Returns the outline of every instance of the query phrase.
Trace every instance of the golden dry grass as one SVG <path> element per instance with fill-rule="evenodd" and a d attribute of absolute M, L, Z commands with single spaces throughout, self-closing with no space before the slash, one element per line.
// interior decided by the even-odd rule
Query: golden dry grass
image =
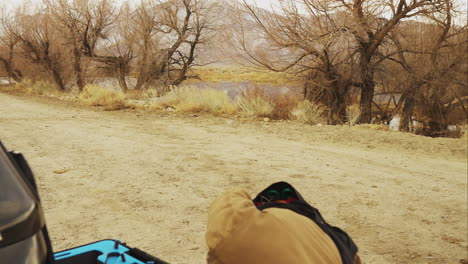
<path fill-rule="evenodd" d="M 43 80 L 36 81 L 26 80 L 22 80 L 24 81 L 18 83 L 14 86 L 16 90 L 17 89 L 20 90 L 28 94 L 31 94 L 43 96 L 56 97 L 60 96 L 63 93 L 58 90 L 56 86 L 47 81 L 41 81 Z"/>
<path fill-rule="evenodd" d="M 241 91 L 241 95 L 238 99 L 237 104 L 241 111 L 245 114 L 249 116 L 256 117 L 270 117 L 274 111 L 274 106 L 267 97 L 265 91 L 259 88 L 252 89 Z"/>
<path fill-rule="evenodd" d="M 270 101 L 273 105 L 274 106 L 274 110 L 271 114 L 271 118 L 281 120 L 281 119 L 286 120 L 290 119 L 292 115 L 292 112 L 303 99 L 303 97 L 298 95 L 290 94 L 279 94 L 281 95 L 270 96 Z"/>
<path fill-rule="evenodd" d="M 119 91 L 109 89 L 95 85 L 89 85 L 86 85 L 82 92 L 80 93 L 79 98 L 80 101 L 87 105 L 94 106 L 102 106 L 106 108 L 104 109 L 111 110 L 115 110 L 120 109 L 125 107 L 125 94 Z"/>
<path fill-rule="evenodd" d="M 154 98 L 156 98 L 160 96 L 160 94 L 158 90 L 154 89 L 146 89 L 141 92 L 141 96 L 143 99 L 150 100 Z"/>
<path fill-rule="evenodd" d="M 171 107 L 180 112 L 205 112 L 217 114 L 224 113 L 231 114 L 237 111 L 236 106 L 232 103 L 230 98 L 224 92 L 212 89 L 202 89 L 190 86 L 182 86 L 171 90 L 168 93 L 152 103 L 152 108 L 159 108 L 159 106 L 166 107 Z"/>
<path fill-rule="evenodd" d="M 464 124 L 466 125 L 463 125 L 461 129 L 460 138 L 466 142 L 468 142 L 468 124 Z"/>
<path fill-rule="evenodd" d="M 242 97 L 240 98 L 239 98 L 237 103 L 242 112 L 248 115 L 249 116 L 264 117 L 268 117 L 273 113 L 274 109 L 273 105 L 265 100 L 263 97 L 250 97 L 248 98 Z"/>
<path fill-rule="evenodd" d="M 361 128 L 373 130 L 386 131 L 390 131 L 389 127 L 388 125 L 380 124 L 360 124 L 355 126 L 357 127 L 355 128 Z"/>
<path fill-rule="evenodd" d="M 346 110 L 347 110 L 346 113 L 348 121 L 350 126 L 354 126 L 358 121 L 360 117 L 361 113 L 360 105 L 356 103 L 356 104 L 349 105 Z"/>
<path fill-rule="evenodd" d="M 278 73 L 270 71 L 254 68 L 242 67 L 244 68 L 236 67 L 226 67 L 214 68 L 205 67 L 199 68 L 193 70 L 194 75 L 199 76 L 202 81 L 207 82 L 219 82 L 223 81 L 236 82 L 248 81 L 253 83 L 270 84 L 287 84 L 296 83 L 296 82 L 291 74 L 283 73 Z"/>
<path fill-rule="evenodd" d="M 307 100 L 302 100 L 304 101 L 299 102 L 297 106 L 292 110 L 292 115 L 298 120 L 302 122 L 307 124 L 314 125 L 319 124 L 324 122 L 323 116 L 322 115 L 324 111 L 322 107 L 319 105 L 311 102 Z"/>

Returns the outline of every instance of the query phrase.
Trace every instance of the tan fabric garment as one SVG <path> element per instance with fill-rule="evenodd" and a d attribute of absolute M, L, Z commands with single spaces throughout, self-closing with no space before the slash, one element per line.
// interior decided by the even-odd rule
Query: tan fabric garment
<path fill-rule="evenodd" d="M 209 250 L 208 257 L 209 264 L 305 264 L 341 264 L 340 254 L 331 238 L 325 233 L 312 220 L 286 209 L 272 208 L 259 211 L 255 206 L 246 192 L 239 190 L 233 190 L 225 193 L 213 202 L 208 213 L 208 227 L 206 235 L 206 239 Z"/>

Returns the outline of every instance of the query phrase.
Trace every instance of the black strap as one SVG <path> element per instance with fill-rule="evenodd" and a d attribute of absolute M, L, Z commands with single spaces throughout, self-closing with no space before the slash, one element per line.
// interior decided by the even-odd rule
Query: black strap
<path fill-rule="evenodd" d="M 131 248 L 129 252 L 127 254 L 141 261 L 146 262 L 153 261 L 154 263 L 155 264 L 170 264 L 145 252 L 137 248 Z"/>
<path fill-rule="evenodd" d="M 291 210 L 312 220 L 333 240 L 340 253 L 343 264 L 352 264 L 357 253 L 358 249 L 356 245 L 349 235 L 346 232 L 339 228 L 328 224 L 317 209 L 308 204 L 300 194 L 293 186 L 286 182 L 278 182 L 271 185 L 260 193 L 256 197 L 253 201 L 259 210 L 263 210 L 269 208 L 282 208 Z M 297 200 L 290 201 L 290 203 L 267 202 L 263 204 L 262 199 L 270 189 L 279 191 L 285 188 L 288 188 L 292 190 Z"/>

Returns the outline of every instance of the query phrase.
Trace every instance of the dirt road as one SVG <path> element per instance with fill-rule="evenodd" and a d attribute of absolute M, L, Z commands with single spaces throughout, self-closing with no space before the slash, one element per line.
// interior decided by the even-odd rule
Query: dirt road
<path fill-rule="evenodd" d="M 467 175 L 466 142 L 459 139 L 435 139 L 394 132 L 344 127 L 312 127 L 291 122 L 249 122 L 217 117 L 177 117 L 170 114 L 142 113 L 135 111 L 106 112 L 72 106 L 43 99 L 22 98 L 0 93 L 0 138 L 7 146 L 25 153 L 37 175 L 47 220 L 56 251 L 104 238 L 118 238 L 173 263 L 205 263 L 206 247 L 204 241 L 207 209 L 211 200 L 228 187 L 242 187 L 254 195 L 272 182 L 285 180 L 297 187 L 307 200 L 319 208 L 329 223 L 340 226 L 355 239 L 365 263 L 457 263 L 467 259 Z"/>

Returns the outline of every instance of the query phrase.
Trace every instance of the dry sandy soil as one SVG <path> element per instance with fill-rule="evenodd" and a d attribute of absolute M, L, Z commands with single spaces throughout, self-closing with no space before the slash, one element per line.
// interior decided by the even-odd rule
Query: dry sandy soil
<path fill-rule="evenodd" d="M 24 152 L 38 178 L 47 221 L 56 251 L 105 238 L 118 238 L 133 246 L 138 247 L 172 263 L 204 263 L 206 251 L 204 239 L 207 209 L 211 200 L 228 188 L 241 187 L 254 195 L 273 182 L 282 180 L 290 182 L 314 205 L 319 208 L 328 222 L 341 227 L 349 233 L 358 244 L 364 263 L 467 263 L 467 142 L 460 139 L 434 139 L 396 132 L 371 130 L 358 127 L 313 127 L 291 122 L 262 122 L 207 116 L 178 116 L 166 113 L 144 113 L 133 110 L 129 111 L 106 112 L 46 99 L 24 98 L 0 93 L 0 137 L 8 148 Z"/>

